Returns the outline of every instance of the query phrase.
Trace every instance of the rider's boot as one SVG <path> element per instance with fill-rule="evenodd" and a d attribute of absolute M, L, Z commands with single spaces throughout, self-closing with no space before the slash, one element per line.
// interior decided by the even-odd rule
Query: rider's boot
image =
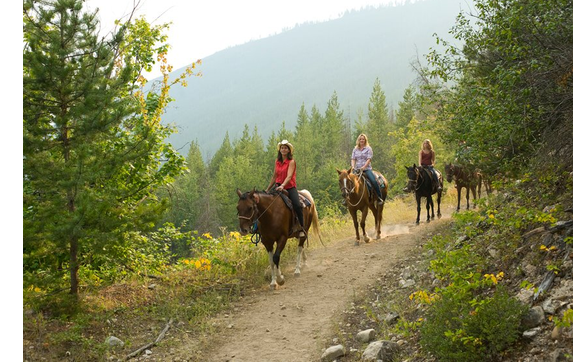
<path fill-rule="evenodd" d="M 381 195 L 376 194 L 377 205 L 382 205 L 384 204 L 384 200 L 379 196 Z"/>

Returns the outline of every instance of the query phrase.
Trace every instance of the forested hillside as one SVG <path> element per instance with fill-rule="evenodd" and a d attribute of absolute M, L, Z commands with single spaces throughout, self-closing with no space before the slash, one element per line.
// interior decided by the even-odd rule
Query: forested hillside
<path fill-rule="evenodd" d="M 262 271 L 269 261 L 251 241 L 254 236 L 238 234 L 237 190 L 265 189 L 271 178 L 279 140 L 288 139 L 294 144 L 298 186 L 312 192 L 325 232 L 339 231 L 348 220 L 335 170 L 347 168 L 356 136 L 363 131 L 374 150 L 373 166 L 391 182 L 385 209 L 392 216 L 414 196 L 402 193 L 407 181 L 406 167 L 415 164 L 420 146 L 426 137 L 434 143 L 437 169 L 456 162 L 471 174 L 490 181 L 495 191 L 475 202 L 476 209 L 454 214 L 442 236 L 427 237 L 429 263 L 421 263 L 431 281 L 410 295 L 419 306 L 406 312 L 391 328 L 418 343 L 421 356 L 409 354 L 403 358 L 413 361 L 507 361 L 514 351 L 522 353 L 542 326 L 565 330 L 572 327 L 573 299 L 567 287 L 555 308 L 546 305 L 550 285 L 572 280 L 573 118 L 573 41 L 572 0 L 476 0 L 471 9 L 446 15 L 457 18 L 449 35 L 433 39 L 441 48 L 422 52 L 425 62 L 416 65 L 417 82 L 403 81 L 397 102 L 390 101 L 391 75 L 371 75 L 362 81 L 354 77 L 359 68 L 346 59 L 364 58 L 353 39 L 341 57 L 309 56 L 318 61 L 310 74 L 301 66 L 279 66 L 281 59 L 294 57 L 292 47 L 262 48 L 261 57 L 249 58 L 234 53 L 244 47 L 228 49 L 231 73 L 225 73 L 217 90 L 240 88 L 246 97 L 238 105 L 252 105 L 266 94 L 293 95 L 292 87 L 282 88 L 303 73 L 311 89 L 323 89 L 319 98 L 308 97 L 286 107 L 294 112 L 290 119 L 266 116 L 274 125 L 242 121 L 240 131 L 227 130 L 220 117 L 210 120 L 207 127 L 224 132 L 215 138 L 199 124 L 192 124 L 184 158 L 166 139 L 171 133 L 171 111 L 189 105 L 178 89 L 185 79 L 193 86 L 210 76 L 198 76 L 197 63 L 177 74 L 168 75 L 166 25 L 151 25 L 145 18 L 129 19 L 107 38 L 98 38 L 98 17 L 85 13 L 82 0 L 26 0 L 23 5 L 23 287 L 25 356 L 31 360 L 70 358 L 96 361 L 122 359 L 103 336 L 119 333 L 130 336 L 132 327 L 150 335 L 151 327 L 141 322 L 177 321 L 178 332 L 199 339 L 212 331 L 206 320 L 262 284 Z M 251 48 L 313 29 L 320 32 L 317 43 L 345 43 L 350 32 L 334 37 L 324 32 L 335 23 L 360 21 L 365 15 L 399 11 L 402 7 L 356 12 L 328 24 L 308 24 L 279 35 L 243 46 Z M 153 65 L 160 66 L 164 80 L 151 89 L 141 74 Z M 528 310 L 540 301 L 550 315 L 527 323 Z M 343 89 L 315 77 L 323 68 L 339 75 Z M 347 89 L 368 87 L 355 112 Z M 255 114 L 268 107 L 281 115 L 281 101 L 244 109 Z M 400 20 L 390 40 L 412 24 L 399 14 L 388 21 Z M 225 91 L 214 91 L 215 109 L 226 110 Z M 208 163 L 200 141 L 212 143 L 216 150 Z M 563 349 L 556 352 L 556 362 L 572 351 L 567 338 Z M 379 58 L 362 67 L 390 69 Z M 427 21 L 415 16 L 415 29 Z M 274 86 L 258 82 L 262 79 L 275 79 Z M 240 84 L 236 75 L 247 73 L 248 78 Z M 206 93 L 197 88 L 193 93 L 200 98 Z M 434 8 L 422 15 L 433 18 Z M 279 57 L 265 58 L 266 51 Z"/>
<path fill-rule="evenodd" d="M 403 97 L 404 91 L 418 76 L 409 63 L 436 46 L 434 34 L 446 35 L 459 10 L 465 6 L 462 0 L 420 0 L 402 5 L 368 9 L 346 13 L 341 18 L 325 22 L 301 24 L 282 33 L 221 51 L 204 59 L 201 67 L 202 77 L 190 83 L 188 87 L 173 90 L 171 95 L 176 101 L 168 107 L 163 121 L 175 123 L 180 131 L 169 138 L 173 146 L 185 154 L 190 142 L 197 140 L 205 160 L 213 156 L 227 131 L 231 138 L 241 138 L 244 125 L 257 128 L 260 135 L 265 138 L 278 130 L 284 121 L 289 129 L 296 125 L 299 110 L 302 104 L 308 109 L 315 105 L 322 110 L 334 91 L 338 95 L 346 120 L 353 123 L 359 111 L 367 113 L 367 105 L 375 79 L 380 79 L 389 109 L 395 109 Z M 173 72 L 180 74 L 182 69 Z"/>

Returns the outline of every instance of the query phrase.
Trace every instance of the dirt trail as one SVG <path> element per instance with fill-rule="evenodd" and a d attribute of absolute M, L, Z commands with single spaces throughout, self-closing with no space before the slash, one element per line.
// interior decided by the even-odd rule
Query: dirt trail
<path fill-rule="evenodd" d="M 196 356 L 202 356 L 202 360 L 218 362 L 290 361 L 294 362 L 319 360 L 326 343 L 334 334 L 334 322 L 357 294 L 361 293 L 400 260 L 410 253 L 436 230 L 447 225 L 450 217 L 446 217 L 428 224 L 386 225 L 382 230 L 381 240 L 364 243 L 358 247 L 353 246 L 354 237 L 335 242 L 328 246 L 308 251 L 307 267 L 302 269 L 301 277 L 293 277 L 293 260 L 281 262 L 286 265 L 283 271 L 287 282 L 278 291 L 269 291 L 265 281 L 263 290 L 244 298 L 236 307 L 234 313 L 221 315 L 216 322 L 223 327 L 223 332 L 211 338 L 209 342 L 210 348 Z M 370 230 L 368 235 L 375 236 L 374 231 Z"/>

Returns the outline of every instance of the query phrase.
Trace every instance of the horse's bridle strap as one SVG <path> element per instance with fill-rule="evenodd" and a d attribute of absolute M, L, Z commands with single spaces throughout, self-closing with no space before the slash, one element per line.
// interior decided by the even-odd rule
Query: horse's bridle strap
<path fill-rule="evenodd" d="M 254 207 L 253 206 L 253 210 L 250 216 L 248 217 L 240 215 L 238 215 L 239 220 L 240 219 L 243 219 L 252 221 L 252 218 L 255 212 L 256 208 Z"/>

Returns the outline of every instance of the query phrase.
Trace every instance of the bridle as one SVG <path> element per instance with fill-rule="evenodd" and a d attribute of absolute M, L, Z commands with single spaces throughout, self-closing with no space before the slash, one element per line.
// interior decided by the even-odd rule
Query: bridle
<path fill-rule="evenodd" d="M 358 202 L 356 204 L 352 204 L 349 199 L 349 196 L 353 191 L 355 187 L 355 182 L 354 182 L 349 178 L 348 174 L 347 177 L 343 179 L 343 186 L 340 185 L 340 189 L 343 195 L 344 194 L 345 194 L 345 198 L 348 204 L 353 207 L 357 206 L 362 201 L 365 191 L 366 187 L 361 187 L 362 189 L 362 193 L 359 198 Z M 347 180 L 351 181 L 352 185 L 350 189 L 347 188 Z M 358 178 L 362 178 L 361 177 L 354 173 Z"/>
<path fill-rule="evenodd" d="M 421 183 L 418 183 L 420 179 L 420 173 L 418 168 L 417 167 L 413 169 L 416 174 L 416 178 L 414 179 L 415 180 L 409 179 L 408 183 L 413 186 L 414 190 L 416 191 L 420 189 L 423 184 L 423 180 Z"/>
<path fill-rule="evenodd" d="M 248 216 L 238 215 L 239 220 L 240 219 L 243 219 L 248 220 L 252 222 L 253 222 L 253 215 L 256 213 L 254 212 L 258 212 L 257 206 L 255 202 L 256 201 L 251 200 L 252 202 L 252 210 L 251 215 L 247 217 Z"/>

